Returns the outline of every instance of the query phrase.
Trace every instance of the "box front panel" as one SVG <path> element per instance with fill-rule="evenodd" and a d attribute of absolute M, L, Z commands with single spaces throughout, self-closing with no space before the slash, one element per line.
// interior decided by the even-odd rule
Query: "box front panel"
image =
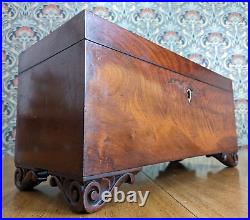
<path fill-rule="evenodd" d="M 104 47 L 87 41 L 86 46 L 86 80 L 85 84 L 84 147 L 84 175 L 91 175 L 137 167 L 160 162 L 176 160 L 188 157 L 223 152 L 230 152 L 236 150 L 236 139 L 233 102 L 232 93 L 186 77 Z"/>

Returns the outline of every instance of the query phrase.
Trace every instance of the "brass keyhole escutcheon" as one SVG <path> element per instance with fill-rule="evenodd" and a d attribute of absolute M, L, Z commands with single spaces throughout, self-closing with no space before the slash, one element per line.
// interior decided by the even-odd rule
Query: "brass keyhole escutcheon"
<path fill-rule="evenodd" d="M 187 91 L 187 95 L 188 103 L 191 103 L 192 99 L 192 91 L 193 93 L 192 89 L 188 88 L 190 89 L 187 89 L 186 93 Z"/>

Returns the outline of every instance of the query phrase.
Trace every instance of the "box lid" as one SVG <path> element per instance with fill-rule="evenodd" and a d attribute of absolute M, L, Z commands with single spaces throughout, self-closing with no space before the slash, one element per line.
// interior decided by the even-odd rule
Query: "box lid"
<path fill-rule="evenodd" d="M 229 79 L 214 72 L 179 55 L 152 42 L 141 37 L 118 26 L 87 11 L 83 11 L 77 15 L 43 39 L 32 46 L 20 55 L 19 73 L 20 73 L 33 66 L 38 64 L 77 43 L 83 40 L 87 40 L 117 51 L 129 56 L 133 57 L 171 71 L 194 79 L 228 91 L 232 91 L 232 81 Z M 33 52 L 35 49 L 36 53 Z"/>

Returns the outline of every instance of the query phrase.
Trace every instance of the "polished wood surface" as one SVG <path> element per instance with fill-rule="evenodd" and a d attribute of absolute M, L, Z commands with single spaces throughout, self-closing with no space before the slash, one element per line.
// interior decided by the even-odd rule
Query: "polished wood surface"
<path fill-rule="evenodd" d="M 68 48 L 78 42 L 86 39 L 99 44 L 109 47 L 150 63 L 154 64 L 175 72 L 209 84 L 230 91 L 232 90 L 232 84 L 230 80 L 207 69 L 175 53 L 159 46 L 150 41 L 149 41 L 110 22 L 95 15 L 91 12 L 86 11 L 82 11 L 60 27 L 25 51 L 20 56 L 19 69 L 19 73 L 24 71 L 33 66 L 36 65 Z"/>
<path fill-rule="evenodd" d="M 212 154 L 222 152 L 236 152 L 236 139 L 234 113 L 232 93 L 172 72 L 133 58 L 108 48 L 86 41 L 86 72 L 84 130 L 84 176 L 127 169 L 161 162 L 177 160 L 194 156 Z M 188 102 L 186 90 L 192 88 L 192 101 Z"/>
<path fill-rule="evenodd" d="M 13 158 L 7 156 L 3 158 L 2 181 L 2 207 L 3 217 L 247 217 L 248 209 L 248 154 L 247 149 L 239 150 L 239 165 L 234 168 L 227 168 L 213 158 L 200 157 L 187 159 L 177 164 L 173 164 L 165 163 L 146 167 L 136 177 L 135 185 L 131 188 L 131 186 L 126 184 L 120 188 L 126 192 L 132 190 L 150 191 L 149 198 L 145 206 L 141 208 L 138 204 L 122 203 L 115 203 L 107 204 L 103 209 L 96 213 L 83 215 L 77 214 L 69 210 L 66 204 L 62 199 L 62 194 L 59 189 L 50 187 L 48 182 L 43 183 L 38 186 L 31 192 L 21 192 L 16 189 L 13 181 L 14 165 Z"/>
<path fill-rule="evenodd" d="M 181 57 L 110 23 L 88 12 L 82 12 L 43 40 L 30 48 L 20 56 L 17 119 L 16 166 L 47 170 L 53 174 L 76 178 L 139 167 L 160 162 L 176 160 L 193 156 L 236 151 L 236 141 L 233 98 L 232 91 L 217 88 L 215 82 L 220 84 L 229 80 L 220 77 L 203 68 L 199 75 L 206 76 L 208 80 L 213 75 L 213 86 L 209 85 L 207 81 L 194 80 L 192 75 L 182 74 L 185 67 L 188 72 L 197 74 L 200 66 L 190 61 L 186 64 Z M 163 63 L 159 66 L 142 60 L 140 55 L 136 58 L 132 56 L 93 42 L 96 41 L 105 45 L 108 38 L 116 45 L 119 40 L 122 46 L 125 38 L 128 42 L 136 42 L 139 48 L 126 46 L 129 50 L 133 48 L 133 54 L 143 49 L 145 56 L 153 61 L 170 60 L 170 63 Z M 192 90 L 192 101 L 188 102 L 187 93 L 188 89 Z M 103 42 L 100 42 L 98 31 L 103 34 Z M 81 34 L 86 35 L 87 40 L 81 40 Z M 117 30 L 117 36 L 108 35 Z M 124 33 L 124 38 L 119 37 L 119 33 Z M 172 71 L 166 70 L 166 64 Z M 174 69 L 180 66 L 184 69 Z M 102 23 L 104 28 L 99 28 Z M 86 25 L 86 30 L 81 29 Z M 59 34 L 61 38 L 57 41 Z M 74 30 L 81 26 L 79 30 Z"/>
<path fill-rule="evenodd" d="M 85 11 L 85 30 L 85 38 L 89 40 L 105 46 L 109 47 L 150 63 L 163 67 L 174 72 L 209 84 L 230 91 L 232 90 L 232 84 L 231 80 L 219 75 L 214 72 L 203 67 L 169 50 L 159 46 L 158 45 L 120 27 L 97 16 L 90 12 Z"/>
<path fill-rule="evenodd" d="M 228 166 L 237 166 L 235 122 L 232 85 L 230 80 L 148 41 L 88 12 L 84 11 L 20 55 L 19 64 L 17 118 L 15 160 L 16 170 L 15 174 L 16 186 L 22 190 L 30 189 L 34 186 L 46 180 L 48 176 L 54 176 L 54 185 L 60 186 L 72 210 L 91 212 L 101 209 L 103 202 L 100 195 L 104 184 L 112 193 L 113 187 L 123 182 L 133 182 L 135 170 L 145 165 L 177 160 L 200 155 L 212 155 Z"/>
<path fill-rule="evenodd" d="M 80 42 L 68 49 L 23 73 L 19 74 L 18 79 L 19 84 L 18 89 L 17 118 L 17 132 L 16 137 L 15 160 L 17 166 L 28 168 L 49 170 L 55 174 L 78 178 L 82 178 L 83 136 L 83 120 L 84 86 L 84 43 Z"/>
<path fill-rule="evenodd" d="M 24 72 L 28 69 L 33 67 L 63 51 L 80 41 L 84 38 L 84 10 L 75 16 L 71 19 L 51 33 L 46 36 L 45 38 L 41 39 L 36 43 L 21 53 L 19 57 L 19 61 L 18 72 L 20 73 Z"/>

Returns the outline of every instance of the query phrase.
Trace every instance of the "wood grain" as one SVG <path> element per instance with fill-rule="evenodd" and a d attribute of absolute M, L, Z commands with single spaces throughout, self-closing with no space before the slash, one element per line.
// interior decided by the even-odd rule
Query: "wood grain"
<path fill-rule="evenodd" d="M 120 27 L 97 16 L 90 12 L 85 11 L 85 30 L 85 38 L 92 41 L 97 43 L 114 49 L 128 54 L 143 60 L 166 68 L 167 69 L 183 75 L 209 84 L 232 92 L 232 84 L 231 80 L 219 75 L 212 71 L 197 64 L 169 50 L 158 45 L 139 36 Z"/>
<path fill-rule="evenodd" d="M 41 63 L 58 53 L 59 53 L 66 49 L 70 47 L 84 38 L 84 20 L 85 12 L 83 11 L 76 16 L 71 19 L 51 33 L 42 39 L 37 42 L 33 45 L 20 54 L 19 61 L 18 72 L 21 73 L 32 67 Z"/>
<path fill-rule="evenodd" d="M 99 17 L 88 11 L 82 11 L 57 29 L 19 55 L 19 73 L 23 72 L 29 68 L 38 64 L 53 56 L 80 41 L 86 39 L 97 43 L 123 52 L 135 57 L 165 68 L 175 72 L 209 84 L 232 92 L 232 84 L 230 80 L 187 59 L 175 53 L 153 43 L 106 20 Z"/>
<path fill-rule="evenodd" d="M 124 185 L 120 188 L 125 191 L 134 190 L 150 191 L 149 199 L 145 206 L 141 208 L 136 204 L 130 204 L 126 202 L 121 204 L 114 203 L 108 204 L 100 211 L 92 214 L 81 215 L 71 212 L 63 200 L 61 192 L 56 188 L 50 187 L 48 182 L 43 183 L 38 186 L 32 192 L 21 192 L 16 189 L 13 182 L 14 163 L 12 158 L 8 156 L 3 158 L 2 187 L 2 207 L 3 217 L 247 217 L 248 207 L 248 149 L 239 150 L 239 165 L 235 168 L 226 168 L 214 158 L 199 157 L 185 160 L 175 165 L 169 165 L 169 163 L 165 163 L 147 167 L 141 173 L 136 176 L 136 182 L 134 186 Z"/>
<path fill-rule="evenodd" d="M 19 75 L 15 161 L 17 167 L 30 169 L 18 169 L 16 180 L 20 189 L 29 188 L 40 181 L 40 174 L 54 176 L 63 185 L 62 189 L 68 194 L 72 206 L 78 201 L 82 202 L 82 192 L 87 188 L 86 179 L 97 183 L 96 179 L 106 176 L 112 177 L 115 173 L 120 172 L 116 179 L 119 184 L 119 175 L 126 174 L 127 169 L 135 169 L 146 165 L 203 155 L 216 155 L 219 160 L 230 165 L 237 164 L 232 155 L 228 162 L 221 153 L 231 153 L 237 151 L 236 142 L 233 96 L 231 81 L 199 65 L 123 29 L 88 12 L 81 13 L 20 55 Z M 197 211 L 183 205 L 168 193 L 163 195 L 162 184 L 154 185 L 156 193 L 154 208 L 161 207 L 156 216 L 166 215 L 174 216 L 177 209 L 180 216 L 193 216 L 198 215 Z M 26 200 L 14 206 L 17 211 L 25 208 L 30 201 Z M 92 195 L 91 206 L 95 206 L 92 201 L 97 201 L 96 192 L 89 188 Z M 160 202 L 169 200 L 171 209 L 167 210 Z M 43 207 L 32 203 L 29 208 Z M 188 97 L 187 90 L 192 91 L 192 99 Z M 140 176 L 144 180 L 152 177 Z M 117 207 L 113 212 L 119 214 Z M 66 212 L 63 204 L 62 213 Z M 147 212 L 142 216 L 150 216 Z M 87 199 L 89 194 L 84 194 Z M 130 210 L 130 206 L 124 209 Z"/>
<path fill-rule="evenodd" d="M 19 74 L 18 79 L 19 83 L 18 92 L 17 115 L 17 132 L 16 137 L 15 160 L 17 166 L 36 169 L 44 169 L 59 175 L 65 175 L 69 177 L 79 178 L 82 177 L 83 140 L 83 120 L 84 86 L 84 43 L 80 42 L 67 50 L 36 66 L 23 73 Z"/>
<path fill-rule="evenodd" d="M 84 176 L 143 166 L 166 161 L 171 161 L 194 156 L 236 151 L 236 139 L 234 113 L 232 93 L 228 92 L 198 81 L 185 77 L 136 59 L 118 52 L 87 41 L 86 46 L 86 65 L 84 131 Z M 191 103 L 188 102 L 186 92 L 189 87 L 193 90 L 193 97 Z"/>

